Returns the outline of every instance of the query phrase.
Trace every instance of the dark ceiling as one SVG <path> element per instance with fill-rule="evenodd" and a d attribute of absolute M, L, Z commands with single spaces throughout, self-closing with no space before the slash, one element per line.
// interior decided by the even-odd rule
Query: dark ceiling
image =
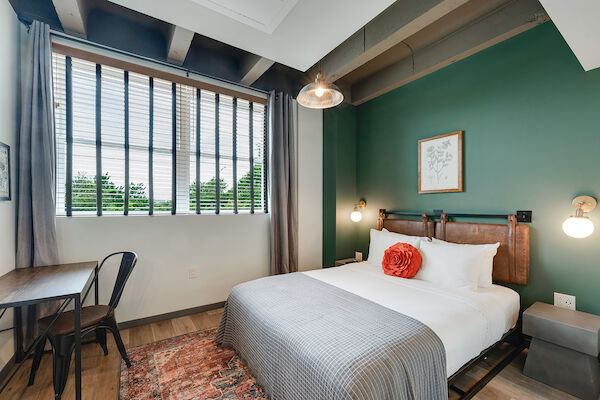
<path fill-rule="evenodd" d="M 104 0 L 82 0 L 87 13 L 86 26 L 87 40 L 97 43 L 161 61 L 167 61 L 169 31 L 173 27 L 168 23 Z M 252 54 L 245 51 L 196 33 L 194 37 L 183 66 L 189 70 L 239 83 L 242 77 L 241 67 L 243 60 Z M 265 90 L 280 90 L 295 96 L 307 79 L 302 72 L 276 63 L 251 86 Z M 53 30 L 63 31 L 62 25 L 51 0 L 9 0 L 20 20 L 28 24 L 35 19 L 48 23 Z"/>

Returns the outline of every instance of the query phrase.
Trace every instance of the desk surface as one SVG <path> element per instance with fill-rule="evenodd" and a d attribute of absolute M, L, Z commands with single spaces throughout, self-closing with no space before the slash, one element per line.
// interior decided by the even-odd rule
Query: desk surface
<path fill-rule="evenodd" d="M 94 261 L 39 267 L 15 269 L 0 277 L 0 308 L 8 307 L 21 306 L 29 304 L 38 303 L 42 300 L 60 299 L 72 296 L 78 293 L 82 293 L 88 284 L 93 278 L 93 272 L 98 263 Z"/>

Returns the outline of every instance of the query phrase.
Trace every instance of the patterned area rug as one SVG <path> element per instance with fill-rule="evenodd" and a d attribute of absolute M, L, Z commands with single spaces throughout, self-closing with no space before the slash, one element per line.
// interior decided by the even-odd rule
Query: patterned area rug
<path fill-rule="evenodd" d="M 128 349 L 128 353 L 132 366 L 128 370 L 123 361 L 121 365 L 119 394 L 121 400 L 159 399 L 164 400 L 211 399 L 227 400 L 244 399 L 266 399 L 261 388 L 233 349 L 219 347 L 214 340 L 216 329 L 208 329 Z"/>

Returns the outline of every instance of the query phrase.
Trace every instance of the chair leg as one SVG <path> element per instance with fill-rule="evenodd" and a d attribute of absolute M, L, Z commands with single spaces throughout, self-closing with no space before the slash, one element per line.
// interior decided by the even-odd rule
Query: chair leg
<path fill-rule="evenodd" d="M 115 340 L 118 349 L 120 353 L 123 360 L 125 361 L 127 368 L 131 368 L 131 364 L 126 352 L 125 347 L 123 343 L 117 326 L 116 322 L 113 317 L 112 319 L 108 321 L 108 326 Z"/>
<path fill-rule="evenodd" d="M 28 386 L 32 386 L 34 384 L 36 373 L 39 368 L 45 347 L 47 339 L 46 337 L 43 337 L 40 342 L 36 348 L 34 357 L 32 363 L 29 380 Z"/>
<path fill-rule="evenodd" d="M 98 328 L 95 330 L 96 340 L 97 342 L 103 350 L 105 356 L 108 355 L 108 351 L 106 337 L 106 329 L 102 328 Z"/>
<path fill-rule="evenodd" d="M 73 348 L 74 340 L 73 336 L 57 337 L 54 343 L 55 347 L 53 355 L 53 379 L 55 398 L 57 400 L 61 399 L 61 397 L 67 382 L 71 359 L 71 355 Z"/>

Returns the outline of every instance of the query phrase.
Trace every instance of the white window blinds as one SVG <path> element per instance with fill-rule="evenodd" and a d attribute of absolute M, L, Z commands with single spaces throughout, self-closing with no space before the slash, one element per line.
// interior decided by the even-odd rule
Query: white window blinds
<path fill-rule="evenodd" d="M 53 66 L 57 158 L 56 193 L 57 215 L 81 215 L 176 214 L 267 213 L 267 149 L 266 109 L 264 105 L 222 94 L 53 53 Z"/>

